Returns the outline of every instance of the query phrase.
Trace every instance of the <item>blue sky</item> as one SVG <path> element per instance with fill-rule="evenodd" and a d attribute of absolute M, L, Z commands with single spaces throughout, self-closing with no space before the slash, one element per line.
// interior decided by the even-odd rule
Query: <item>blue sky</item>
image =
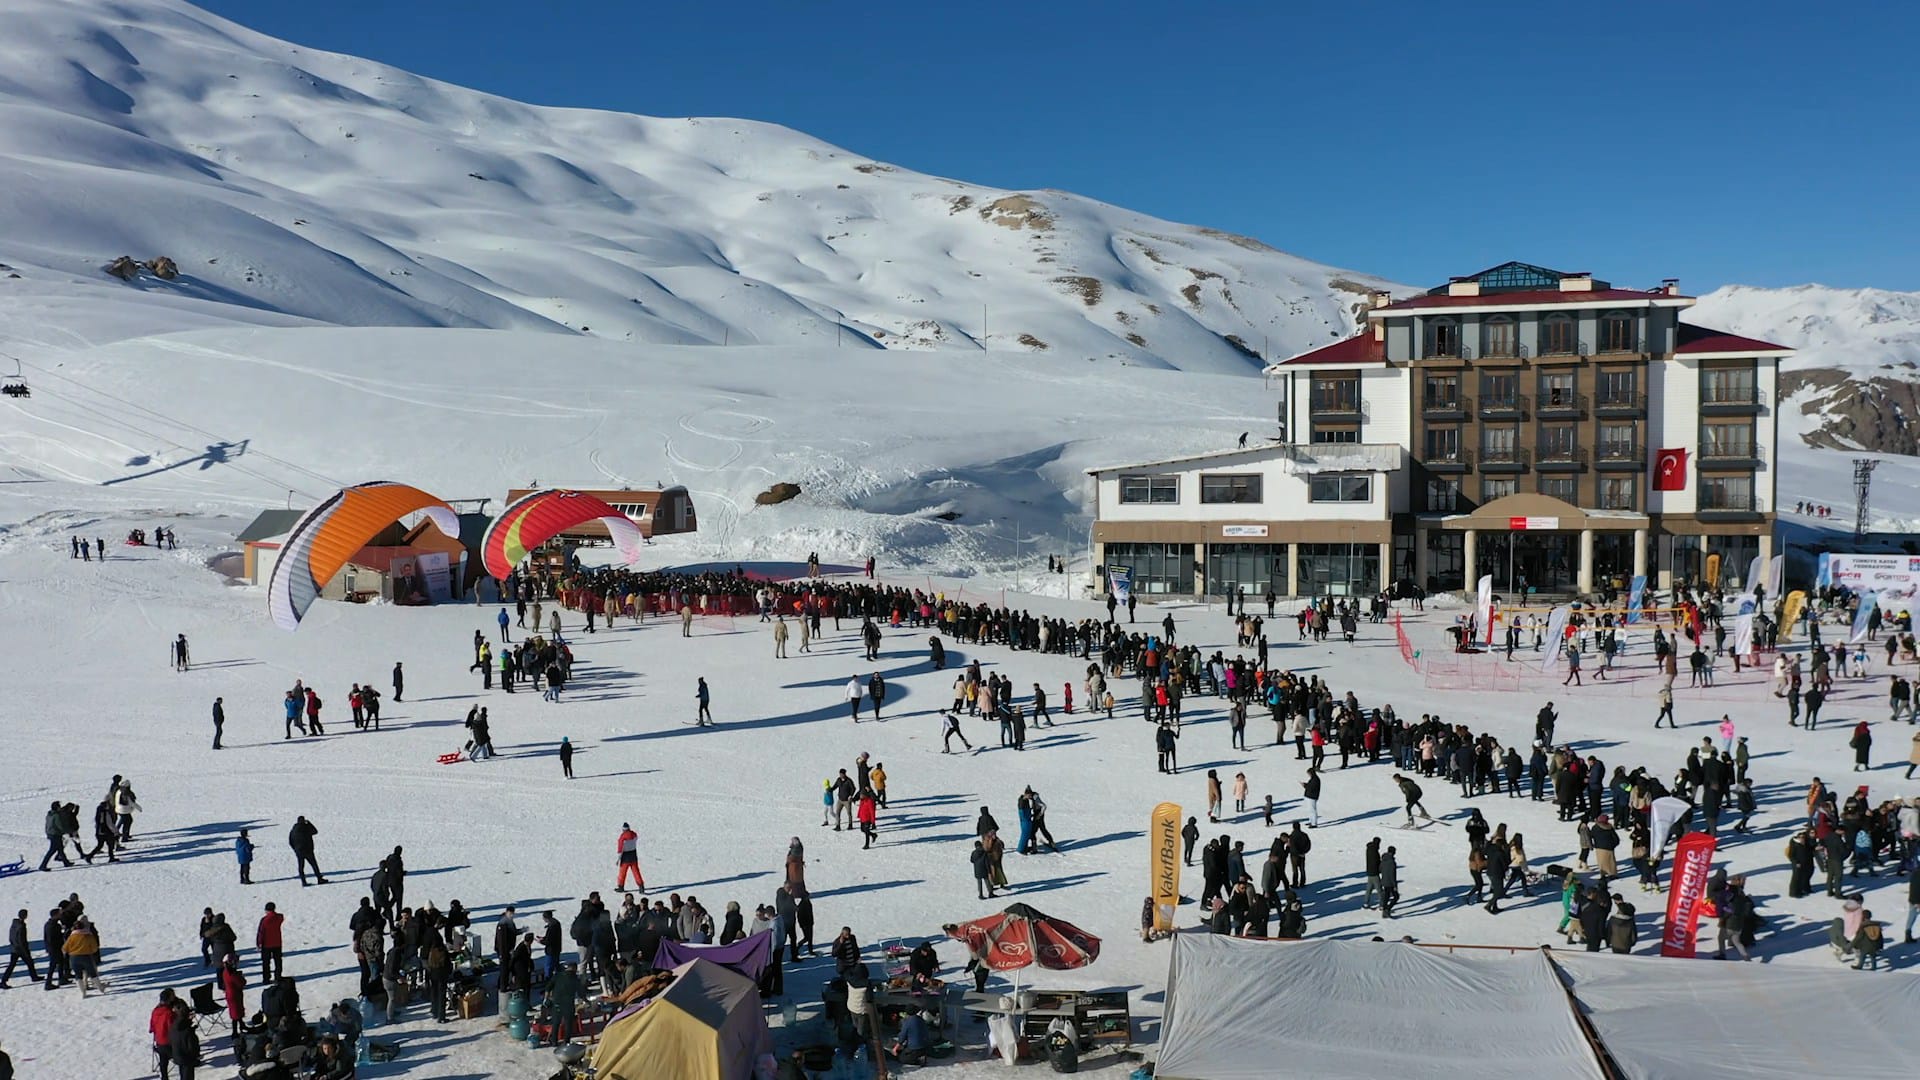
<path fill-rule="evenodd" d="M 527 101 L 665 115 L 739 116 L 776 122 L 903 167 L 1009 188 L 1064 188 L 1167 218 L 1246 233 L 1303 256 L 1424 286 L 1513 257 L 1642 287 L 1674 275 L 1690 293 L 1729 283 L 1920 288 L 1920 207 L 1913 196 L 1920 164 L 1920 87 L 1910 49 L 1920 11 L 1907 5 L 1743 3 L 1159 4 L 1057 0 L 1044 4 L 788 3 L 675 4 L 633 0 L 200 0 L 205 7 L 271 34 Z"/>

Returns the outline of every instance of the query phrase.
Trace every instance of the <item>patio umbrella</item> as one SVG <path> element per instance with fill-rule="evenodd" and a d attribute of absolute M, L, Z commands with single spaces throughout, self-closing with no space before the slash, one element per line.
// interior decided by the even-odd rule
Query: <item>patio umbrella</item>
<path fill-rule="evenodd" d="M 1012 971 L 1036 964 L 1047 969 L 1066 970 L 1083 967 L 1093 962 L 1099 954 L 1100 939 L 1063 920 L 1049 916 L 1025 904 L 1014 904 L 997 914 L 945 927 L 948 936 L 965 943 L 986 966 L 995 971 Z"/>

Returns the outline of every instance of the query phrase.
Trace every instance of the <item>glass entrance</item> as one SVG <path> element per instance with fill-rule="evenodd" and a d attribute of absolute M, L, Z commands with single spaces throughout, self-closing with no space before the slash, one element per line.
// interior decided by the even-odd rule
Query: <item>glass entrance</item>
<path fill-rule="evenodd" d="M 1270 586 L 1278 596 L 1287 593 L 1287 545 L 1283 543 L 1209 543 L 1206 568 L 1207 593 L 1211 595 L 1228 596 L 1243 588 L 1249 598 L 1264 597 Z"/>
<path fill-rule="evenodd" d="M 1572 592 L 1577 584 L 1578 558 L 1577 533 L 1511 531 L 1506 533 L 1482 532 L 1477 549 L 1478 575 L 1493 575 L 1495 589 L 1507 595 L 1520 596 L 1522 587 L 1534 592 Z"/>

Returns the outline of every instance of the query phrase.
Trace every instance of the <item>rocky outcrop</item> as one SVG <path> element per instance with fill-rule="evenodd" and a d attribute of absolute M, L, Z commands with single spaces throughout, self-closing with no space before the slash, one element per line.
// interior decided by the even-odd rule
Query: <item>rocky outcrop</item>
<path fill-rule="evenodd" d="M 1875 376 L 1863 379 L 1837 368 L 1813 368 L 1780 373 L 1779 391 L 1782 401 L 1796 402 L 1803 415 L 1820 417 L 1819 423 L 1807 431 L 1804 438 L 1812 446 L 1841 449 L 1859 449 L 1893 454 L 1920 455 L 1920 380 L 1890 376 Z"/>
<path fill-rule="evenodd" d="M 775 483 L 769 490 L 758 494 L 755 498 L 756 505 L 773 505 L 788 501 L 798 496 L 801 490 L 797 484 L 786 482 Z"/>

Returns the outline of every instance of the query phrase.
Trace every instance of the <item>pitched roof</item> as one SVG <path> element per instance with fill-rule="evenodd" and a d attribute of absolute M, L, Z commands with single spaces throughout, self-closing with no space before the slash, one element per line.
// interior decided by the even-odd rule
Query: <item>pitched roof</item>
<path fill-rule="evenodd" d="M 1385 342 L 1376 340 L 1369 329 L 1353 336 L 1297 355 L 1269 366 L 1320 364 L 1361 364 L 1386 362 Z"/>
<path fill-rule="evenodd" d="M 1792 351 L 1790 347 L 1710 328 L 1684 323 L 1678 325 L 1675 355 L 1738 353 L 1744 354 L 1785 353 Z"/>
<path fill-rule="evenodd" d="M 237 542 L 244 543 L 282 536 L 288 533 L 303 514 L 304 510 L 272 509 L 260 512 L 236 537 Z"/>

